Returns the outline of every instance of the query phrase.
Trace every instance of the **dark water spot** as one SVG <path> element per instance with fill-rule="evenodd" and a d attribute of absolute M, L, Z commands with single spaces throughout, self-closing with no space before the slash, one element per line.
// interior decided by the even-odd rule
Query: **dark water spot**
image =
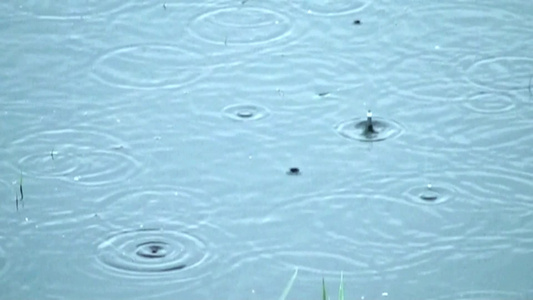
<path fill-rule="evenodd" d="M 372 117 L 372 125 L 369 127 L 367 118 L 352 119 L 341 122 L 335 126 L 336 131 L 342 136 L 349 139 L 365 142 L 375 142 L 397 137 L 398 136 L 403 133 L 403 129 L 401 125 L 391 120 L 387 120 L 380 118 Z"/>
<path fill-rule="evenodd" d="M 235 120 L 244 121 L 258 120 L 266 117 L 269 115 L 269 111 L 263 107 L 251 104 L 236 104 L 238 105 L 233 105 L 225 107 L 222 112 L 225 117 Z"/>
<path fill-rule="evenodd" d="M 148 258 L 161 258 L 166 256 L 168 252 L 167 250 L 168 244 L 167 244 L 163 242 L 158 242 L 154 241 L 152 242 L 148 242 L 137 245 L 137 249 L 136 254 L 141 257 Z"/>
<path fill-rule="evenodd" d="M 155 229 L 143 229 L 122 232 L 110 237 L 98 246 L 98 259 L 106 265 L 119 270 L 140 273 L 158 273 L 175 271 L 184 269 L 201 263 L 205 256 L 201 241 L 191 235 L 182 232 L 166 231 Z"/>
<path fill-rule="evenodd" d="M 197 38 L 207 42 L 216 44 L 239 45 L 248 45 L 261 44 L 278 40 L 285 38 L 291 33 L 292 23 L 288 17 L 276 11 L 265 8 L 246 6 L 242 6 L 238 8 L 226 8 L 205 12 L 199 15 L 193 20 L 188 28 L 189 32 Z"/>
<path fill-rule="evenodd" d="M 291 168 L 287 171 L 288 176 L 289 175 L 299 175 L 301 174 L 300 169 L 296 167 L 293 167 Z"/>

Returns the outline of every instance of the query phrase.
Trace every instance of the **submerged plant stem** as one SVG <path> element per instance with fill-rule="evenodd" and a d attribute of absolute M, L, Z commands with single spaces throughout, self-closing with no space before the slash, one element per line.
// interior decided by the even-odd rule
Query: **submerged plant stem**
<path fill-rule="evenodd" d="M 22 183 L 23 177 L 22 179 L 22 174 L 21 172 L 19 183 L 20 195 L 21 193 L 21 199 L 19 200 L 23 201 L 23 192 Z"/>
<path fill-rule="evenodd" d="M 294 273 L 290 280 L 289 281 L 280 298 L 280 300 L 286 300 L 286 298 L 290 291 L 295 280 L 297 276 L 298 270 L 298 268 L 296 268 Z"/>

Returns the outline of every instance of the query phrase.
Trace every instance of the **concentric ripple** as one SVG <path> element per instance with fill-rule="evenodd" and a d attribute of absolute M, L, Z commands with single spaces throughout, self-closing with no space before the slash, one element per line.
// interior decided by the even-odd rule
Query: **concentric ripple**
<path fill-rule="evenodd" d="M 237 104 L 231 105 L 226 107 L 222 110 L 223 116 L 233 120 L 242 121 L 253 121 L 265 118 L 269 116 L 270 112 L 264 107 L 258 105 L 252 104 Z"/>
<path fill-rule="evenodd" d="M 102 14 L 109 14 L 118 11 L 124 6 L 124 2 L 120 1 L 109 1 L 87 0 L 82 3 L 63 3 L 52 1 L 50 2 L 46 1 L 30 0 L 23 3 L 16 1 L 11 1 L 13 6 L 25 13 L 27 13 L 43 19 L 71 19 Z"/>
<path fill-rule="evenodd" d="M 354 1 L 346 0 L 338 0 L 340 1 L 332 0 L 291 0 L 290 3 L 292 5 L 296 8 L 306 13 L 318 15 L 323 16 L 336 16 L 352 14 L 356 13 L 363 10 L 372 3 L 372 1 L 358 0 Z"/>
<path fill-rule="evenodd" d="M 508 92 L 480 92 L 468 98 L 468 99 L 464 104 L 465 106 L 473 111 L 486 114 L 500 113 L 512 110 L 516 106 L 515 102 L 517 97 Z"/>
<path fill-rule="evenodd" d="M 95 201 L 105 206 L 105 211 L 100 213 L 102 220 L 115 224 L 128 224 L 133 220 L 139 221 L 139 226 L 150 227 L 158 227 L 162 224 L 169 226 L 173 225 L 181 227 L 193 228 L 203 221 L 210 212 L 210 207 L 209 198 L 206 193 L 199 189 L 186 188 L 174 185 L 141 185 L 134 188 L 119 189 L 108 194 L 102 198 Z"/>
<path fill-rule="evenodd" d="M 147 44 L 145 45 L 136 45 L 113 49 L 99 57 L 94 63 L 92 71 L 92 75 L 101 82 L 112 86 L 122 88 L 145 89 L 149 90 L 154 89 L 161 89 L 178 88 L 192 83 L 200 79 L 209 72 L 209 68 L 201 67 L 205 64 L 204 56 L 195 51 L 176 45 L 154 44 Z"/>
<path fill-rule="evenodd" d="M 455 300 L 459 299 L 464 300 L 490 300 L 513 299 L 525 299 L 521 293 L 515 292 L 506 291 L 488 290 L 480 290 L 476 291 L 467 291 L 459 293 L 455 293 L 452 295 L 448 295 L 440 297 L 432 298 L 428 298 L 428 300 Z"/>
<path fill-rule="evenodd" d="M 207 257 L 205 247 L 205 243 L 198 238 L 190 234 L 183 232 L 168 231 L 157 229 L 143 229 L 120 232 L 103 241 L 98 247 L 97 254 L 99 261 L 105 265 L 120 271 L 124 271 L 134 273 L 157 273 L 174 272 L 196 267 L 202 263 Z"/>
<path fill-rule="evenodd" d="M 408 56 L 403 53 L 396 55 L 386 66 L 384 72 L 392 71 L 388 77 L 387 77 L 392 89 L 391 93 L 405 99 L 412 101 L 416 100 L 426 102 L 444 102 L 448 103 L 452 101 L 460 102 L 464 101 L 466 96 L 472 91 L 472 86 L 467 80 L 461 70 L 461 66 L 457 57 L 463 57 L 465 54 L 463 50 L 450 49 L 446 51 L 437 51 L 418 53 Z"/>
<path fill-rule="evenodd" d="M 431 184 L 427 184 L 426 186 L 415 186 L 407 190 L 406 193 L 407 198 L 415 203 L 426 204 L 440 204 L 448 201 L 454 197 L 455 193 L 453 187 L 442 184 L 435 186 Z"/>
<path fill-rule="evenodd" d="M 403 133 L 403 127 L 397 122 L 377 117 L 373 117 L 372 120 L 373 130 L 371 131 L 367 130 L 367 119 L 360 118 L 347 120 L 341 122 L 334 127 L 337 133 L 348 139 L 366 142 L 376 142 L 397 137 Z"/>
<path fill-rule="evenodd" d="M 98 185 L 109 184 L 132 178 L 134 174 L 138 173 L 140 164 L 123 148 L 124 142 L 107 134 L 87 128 L 70 128 L 60 130 L 42 131 L 24 136 L 12 143 L 13 155 L 18 156 L 18 165 L 25 173 L 38 178 L 53 178 L 84 185 Z"/>
<path fill-rule="evenodd" d="M 435 3 L 421 3 L 402 9 L 402 16 L 395 21 L 397 30 L 391 42 L 397 50 L 403 51 L 405 47 L 398 47 L 398 43 L 409 43 L 409 48 L 418 47 L 424 47 L 425 51 L 435 49 L 448 49 L 453 48 L 471 51 L 478 54 L 480 49 L 488 49 L 492 50 L 504 48 L 509 51 L 526 49 L 522 46 L 531 38 L 529 21 L 524 12 L 526 9 L 511 5 L 505 6 L 498 5 L 494 2 L 477 3 L 464 1 L 459 3 L 446 1 Z M 461 31 L 456 31 L 459 26 Z"/>
<path fill-rule="evenodd" d="M 190 33 L 197 38 L 210 43 L 225 45 L 256 45 L 283 39 L 290 35 L 292 26 L 291 20 L 286 16 L 278 12 L 264 8 L 246 6 L 238 8 L 226 8 L 208 12 L 200 15 L 194 19 L 188 28 Z"/>
<path fill-rule="evenodd" d="M 503 56 L 497 57 L 487 58 L 475 61 L 469 66 L 465 70 L 470 81 L 475 84 L 486 89 L 505 91 L 520 90 L 528 90 L 529 80 L 531 78 L 533 70 L 533 58 L 527 57 L 518 57 Z"/>

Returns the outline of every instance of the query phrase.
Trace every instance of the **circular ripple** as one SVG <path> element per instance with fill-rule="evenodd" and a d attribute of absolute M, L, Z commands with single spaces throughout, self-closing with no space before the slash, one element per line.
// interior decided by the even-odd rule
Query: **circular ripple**
<path fill-rule="evenodd" d="M 149 44 L 145 45 L 138 45 L 125 47 L 111 50 L 100 57 L 94 62 L 92 73 L 95 78 L 101 82 L 115 87 L 139 89 L 155 89 L 178 88 L 198 80 L 207 73 L 210 69 L 201 67 L 205 62 L 204 57 L 197 52 L 173 45 L 166 45 Z"/>
<path fill-rule="evenodd" d="M 84 185 L 99 185 L 115 183 L 127 179 L 131 179 L 139 170 L 139 163 L 122 148 L 122 141 L 100 132 L 86 129 L 64 129 L 52 131 L 44 131 L 28 135 L 13 142 L 13 155 L 19 156 L 18 164 L 25 174 L 38 178 L 53 178 Z"/>
<path fill-rule="evenodd" d="M 317 1 L 299 0 L 290 1 L 291 5 L 298 9 L 307 13 L 316 15 L 325 16 L 335 16 L 351 14 L 356 13 L 364 9 L 371 4 L 371 1 L 361 1 L 339 0 L 340 1 L 332 0 L 321 0 Z"/>
<path fill-rule="evenodd" d="M 224 108 L 222 112 L 224 116 L 233 120 L 243 121 L 247 121 L 258 120 L 266 117 L 269 115 L 269 111 L 264 107 L 252 104 L 237 104 L 235 105 L 231 105 Z"/>
<path fill-rule="evenodd" d="M 98 252 L 97 256 L 100 262 L 117 270 L 136 273 L 156 273 L 173 272 L 195 267 L 201 264 L 206 258 L 206 245 L 198 238 L 187 233 L 181 232 L 167 231 L 156 229 L 141 229 L 121 232 L 112 236 L 101 243 L 98 247 Z"/>
<path fill-rule="evenodd" d="M 195 37 L 207 42 L 216 44 L 241 45 L 249 45 L 260 44 L 282 39 L 287 37 L 291 32 L 292 25 L 290 19 L 286 16 L 278 12 L 262 8 L 244 7 L 239 8 L 229 8 L 221 9 L 205 13 L 195 18 L 189 27 L 189 32 Z"/>
<path fill-rule="evenodd" d="M 509 91 L 512 90 L 528 90 L 529 80 L 531 78 L 533 70 L 533 59 L 528 57 L 496 57 L 494 58 L 484 59 L 476 61 L 466 68 L 466 72 L 469 80 L 473 83 L 484 88 L 495 90 Z"/>
<path fill-rule="evenodd" d="M 365 142 L 377 142 L 396 137 L 403 133 L 403 129 L 401 125 L 395 121 L 391 121 L 380 118 L 373 117 L 372 122 L 374 131 L 369 133 L 366 129 L 367 119 L 365 118 L 352 119 L 341 122 L 335 126 L 336 131 L 342 136 L 349 139 Z"/>
<path fill-rule="evenodd" d="M 531 44 L 531 26 L 525 10 L 516 5 L 508 5 L 504 7 L 487 1 L 482 3 L 462 1 L 458 3 L 446 1 L 442 1 L 438 3 L 421 3 L 401 9 L 402 13 L 398 18 L 394 18 L 395 28 L 394 34 L 387 39 L 388 45 L 391 50 L 399 53 L 399 57 L 404 57 L 405 52 L 416 50 L 422 54 L 452 50 L 456 52 L 470 52 L 478 61 L 480 49 L 485 49 L 489 52 L 497 53 L 504 49 L 510 53 L 523 53 L 528 56 L 526 44 Z M 464 64 L 457 67 L 457 73 L 449 77 L 448 81 L 455 81 L 459 78 L 464 77 Z M 452 90 L 457 88 L 457 83 L 451 83 L 448 90 L 436 91 L 434 95 L 439 93 L 456 94 Z M 433 68 L 430 73 L 423 71 L 419 74 L 430 74 L 440 71 Z M 426 81 L 431 84 L 432 76 L 427 76 Z M 457 55 L 454 53 L 446 53 L 449 58 Z M 416 72 L 417 69 L 415 65 L 412 71 Z M 421 65 L 427 63 L 421 61 Z M 458 26 L 462 29 L 457 31 Z"/>
<path fill-rule="evenodd" d="M 465 54 L 463 50 L 450 49 L 446 51 L 436 51 L 420 53 L 411 56 L 407 56 L 403 53 L 399 54 L 385 66 L 384 72 L 388 72 L 392 69 L 387 81 L 392 85 L 389 93 L 410 101 L 417 100 L 425 102 L 462 102 L 465 98 L 472 90 L 472 84 L 468 82 L 461 70 L 457 57 L 463 57 Z"/>
<path fill-rule="evenodd" d="M 455 193 L 453 187 L 445 185 L 433 185 L 429 184 L 425 186 L 419 186 L 413 187 L 407 190 L 406 193 L 407 198 L 411 201 L 422 204 L 440 204 L 448 201 L 454 197 Z"/>
<path fill-rule="evenodd" d="M 510 93 L 500 92 L 483 92 L 472 95 L 464 105 L 468 108 L 476 112 L 489 114 L 494 113 L 500 113 L 512 110 L 516 106 L 514 102 L 513 97 Z"/>
<path fill-rule="evenodd" d="M 23 12 L 45 19 L 70 19 L 84 17 L 101 14 L 109 14 L 120 10 L 125 4 L 121 1 L 108 1 L 86 0 L 81 4 L 69 4 L 57 2 L 46 2 L 35 0 L 29 0 L 22 3 L 13 0 L 13 6 Z"/>
<path fill-rule="evenodd" d="M 431 298 L 431 300 L 455 300 L 459 299 L 464 300 L 490 300 L 513 299 L 525 299 L 522 294 L 515 292 L 498 291 L 494 290 L 493 291 L 487 290 L 481 291 L 471 291 L 463 292 L 436 298 Z"/>
<path fill-rule="evenodd" d="M 110 222 L 114 224 L 129 224 L 133 219 L 141 223 L 139 225 L 146 227 L 158 227 L 162 224 L 191 228 L 199 225 L 199 222 L 203 222 L 212 210 L 211 204 L 208 200 L 210 199 L 205 192 L 199 189 L 185 188 L 174 185 L 166 185 L 144 186 L 143 185 L 134 188 L 130 187 L 113 191 L 97 201 L 106 207 L 105 211 L 101 213 L 102 220 Z"/>

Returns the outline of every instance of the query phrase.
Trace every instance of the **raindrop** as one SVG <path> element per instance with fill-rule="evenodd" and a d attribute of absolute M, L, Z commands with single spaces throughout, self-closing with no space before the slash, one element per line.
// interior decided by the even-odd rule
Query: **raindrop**
<path fill-rule="evenodd" d="M 373 117 L 372 112 L 368 110 L 366 119 L 352 119 L 341 122 L 335 126 L 336 131 L 342 136 L 349 139 L 365 142 L 375 142 L 397 137 L 403 132 L 403 128 L 398 123 L 380 118 Z"/>
<path fill-rule="evenodd" d="M 196 237 L 187 233 L 171 231 L 165 231 L 157 229 L 141 229 L 122 232 L 114 235 L 101 243 L 98 247 L 98 257 L 99 261 L 108 266 L 118 270 L 137 273 L 160 273 L 177 271 L 198 265 L 206 259 L 205 244 Z"/>
<path fill-rule="evenodd" d="M 411 201 L 422 204 L 438 204 L 443 203 L 448 201 L 453 198 L 454 193 L 453 189 L 447 186 L 443 185 L 433 186 L 432 184 L 428 184 L 425 186 L 418 186 L 411 188 L 406 192 L 408 196 Z"/>
<path fill-rule="evenodd" d="M 235 120 L 241 121 L 245 121 L 258 120 L 266 117 L 269 115 L 269 111 L 263 107 L 251 104 L 236 104 L 238 105 L 233 105 L 225 107 L 222 112 L 225 117 Z"/>

